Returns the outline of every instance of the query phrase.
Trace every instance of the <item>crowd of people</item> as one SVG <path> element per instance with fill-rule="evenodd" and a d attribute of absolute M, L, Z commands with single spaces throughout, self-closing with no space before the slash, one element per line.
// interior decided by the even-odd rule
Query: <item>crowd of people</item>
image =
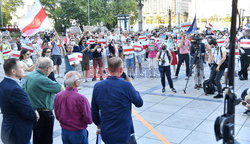
<path fill-rule="evenodd" d="M 58 120 L 62 128 L 62 140 L 64 144 L 71 143 L 88 143 L 88 137 L 87 126 L 93 122 L 98 128 L 97 134 L 101 134 L 102 138 L 105 143 L 116 144 L 135 144 L 134 130 L 131 114 L 131 105 L 133 104 L 137 107 L 142 107 L 143 101 L 139 92 L 135 90 L 132 84 L 132 80 L 143 75 L 142 62 L 148 63 L 149 77 L 156 78 L 156 67 L 159 70 L 163 94 L 166 90 L 166 86 L 165 77 L 166 76 L 169 84 L 170 90 L 175 93 L 177 92 L 174 86 L 173 80 L 178 78 L 181 67 L 185 61 L 185 79 L 188 80 L 193 73 L 195 81 L 194 89 L 204 87 L 202 83 L 205 79 L 204 71 L 204 67 L 207 63 L 210 68 L 210 75 L 208 80 L 216 86 L 218 93 L 214 98 L 223 98 L 223 94 L 221 80 L 224 74 L 226 84 L 227 80 L 227 56 L 229 52 L 229 36 L 228 32 L 211 32 L 210 30 L 192 35 L 182 32 L 178 34 L 155 30 L 151 32 L 147 30 L 142 33 L 116 33 L 116 31 L 95 33 L 88 32 L 81 34 L 74 34 L 68 33 L 64 38 L 60 37 L 55 33 L 49 35 L 46 33 L 41 37 L 37 35 L 29 37 L 23 35 L 15 39 L 15 43 L 11 43 L 12 40 L 10 36 L 3 36 L 3 41 L 0 47 L 1 55 L 4 71 L 6 76 L 0 84 L 0 104 L 3 115 L 3 121 L 1 137 L 3 142 L 8 144 L 17 143 L 23 143 L 28 144 L 31 138 L 32 128 L 33 130 L 33 144 L 53 144 L 54 109 L 55 116 Z M 236 41 L 235 74 L 241 80 L 247 80 L 250 57 L 250 27 L 245 30 L 238 33 Z M 98 80 L 102 81 L 95 84 L 92 97 L 91 106 L 85 96 L 79 93 L 77 88 L 81 85 L 81 82 L 88 82 L 89 70 L 93 70 L 92 82 Z M 62 74 L 60 70 L 60 66 L 64 58 L 65 70 Z M 64 76 L 64 85 L 58 84 L 57 79 Z M 135 73 L 138 64 L 139 74 Z M 174 72 L 174 77 L 170 76 L 172 71 Z M 248 98 L 244 101 L 249 102 Z"/>

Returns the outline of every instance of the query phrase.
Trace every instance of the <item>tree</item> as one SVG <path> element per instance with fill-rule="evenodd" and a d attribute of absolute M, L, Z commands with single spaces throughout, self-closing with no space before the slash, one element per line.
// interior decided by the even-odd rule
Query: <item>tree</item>
<path fill-rule="evenodd" d="M 15 11 L 16 13 L 16 9 L 17 7 L 22 5 L 23 3 L 23 1 L 21 0 L 2 0 L 2 7 L 3 23 L 4 27 L 5 25 L 9 25 L 10 23 L 11 18 L 12 20 L 12 14 L 13 16 Z"/>
<path fill-rule="evenodd" d="M 131 24 L 135 23 L 135 22 L 138 18 L 137 4 L 138 0 L 89 0 L 90 4 L 90 19 L 91 25 L 99 25 L 103 24 L 105 26 L 109 29 L 116 27 L 117 23 L 117 17 L 115 17 L 119 14 L 131 14 Z M 55 29 L 61 32 L 63 28 L 62 25 L 66 27 L 70 27 L 71 25 L 70 21 L 75 20 L 80 26 L 80 27 L 84 25 L 88 25 L 88 0 L 41 0 L 41 2 L 44 6 L 45 9 L 48 14 L 49 17 L 54 20 L 55 25 Z"/>

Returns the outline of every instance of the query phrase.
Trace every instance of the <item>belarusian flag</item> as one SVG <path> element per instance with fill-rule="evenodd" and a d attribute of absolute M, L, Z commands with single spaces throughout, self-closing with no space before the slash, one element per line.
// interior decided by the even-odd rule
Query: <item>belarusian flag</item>
<path fill-rule="evenodd" d="M 29 12 L 23 17 L 19 20 L 18 26 L 23 34 L 27 36 L 31 36 L 37 33 L 42 31 L 49 30 L 53 29 L 52 25 L 49 19 L 47 14 L 46 13 L 39 0 L 36 0 L 35 3 Z"/>

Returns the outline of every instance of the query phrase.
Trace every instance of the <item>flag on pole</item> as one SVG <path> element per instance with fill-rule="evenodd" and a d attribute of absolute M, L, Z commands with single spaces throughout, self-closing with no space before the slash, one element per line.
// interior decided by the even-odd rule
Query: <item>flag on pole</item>
<path fill-rule="evenodd" d="M 191 22 L 183 22 L 185 23 L 181 23 L 181 29 L 184 30 L 188 30 L 191 25 L 192 25 Z"/>
<path fill-rule="evenodd" d="M 187 31 L 186 34 L 189 34 L 196 31 L 197 29 L 196 14 L 195 17 L 192 23 L 192 24 Z"/>
<path fill-rule="evenodd" d="M 39 0 L 36 0 L 35 3 L 29 12 L 23 17 L 19 20 L 18 26 L 23 34 L 27 36 L 31 36 L 39 32 L 47 30 L 53 29 L 53 27 L 49 19 L 49 18 L 41 4 Z"/>
<path fill-rule="evenodd" d="M 213 33 L 215 29 L 214 28 L 212 24 L 208 22 L 207 27 L 207 28 L 211 28 L 212 31 L 210 32 Z"/>

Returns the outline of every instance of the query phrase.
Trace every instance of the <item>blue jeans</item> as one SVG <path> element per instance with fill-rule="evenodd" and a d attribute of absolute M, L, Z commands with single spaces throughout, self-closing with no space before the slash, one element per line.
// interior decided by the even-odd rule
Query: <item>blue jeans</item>
<path fill-rule="evenodd" d="M 125 59 L 126 65 L 127 68 L 134 67 L 134 58 L 130 58 L 132 59 Z"/>
<path fill-rule="evenodd" d="M 63 144 L 88 144 L 88 136 L 86 128 L 85 130 L 72 131 L 69 131 L 65 129 L 62 128 L 62 138 Z"/>

